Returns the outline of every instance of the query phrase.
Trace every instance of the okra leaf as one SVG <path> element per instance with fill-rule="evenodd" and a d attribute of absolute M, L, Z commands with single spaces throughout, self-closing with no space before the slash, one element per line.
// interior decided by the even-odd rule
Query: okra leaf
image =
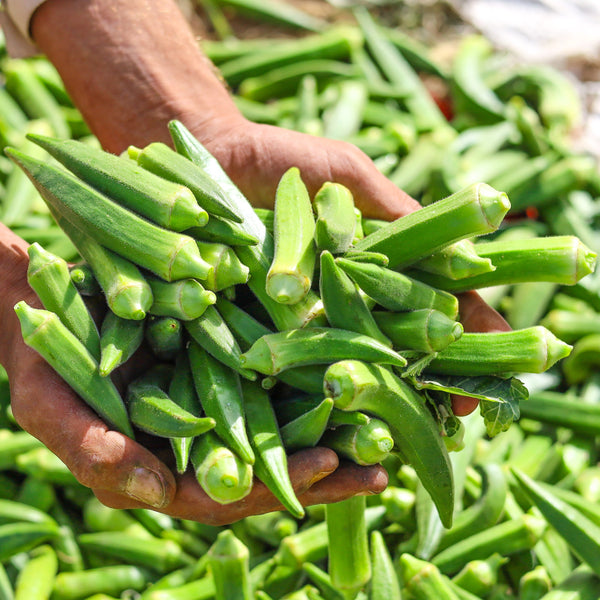
<path fill-rule="evenodd" d="M 480 411 L 485 423 L 487 434 L 492 437 L 509 428 L 513 421 L 517 420 L 520 415 L 519 404 L 528 399 L 528 390 L 521 381 L 514 377 L 505 379 L 493 376 L 463 377 L 426 374 L 417 379 L 412 377 L 412 384 L 418 389 L 426 389 L 444 391 L 449 393 L 473 397 L 480 400 Z"/>

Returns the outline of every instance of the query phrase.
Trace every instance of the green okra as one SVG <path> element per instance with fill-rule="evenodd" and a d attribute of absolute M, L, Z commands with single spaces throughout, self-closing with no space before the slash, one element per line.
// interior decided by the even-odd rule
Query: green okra
<path fill-rule="evenodd" d="M 380 419 L 370 418 L 367 424 L 361 425 L 343 425 L 327 431 L 321 440 L 321 444 L 332 449 L 339 455 L 361 465 L 370 465 L 380 463 L 388 457 L 394 446 L 394 440 L 387 424 Z"/>
<path fill-rule="evenodd" d="M 176 318 L 167 316 L 147 318 L 144 333 L 144 338 L 154 355 L 163 360 L 170 360 L 174 358 L 184 346 L 184 329 L 180 320 Z"/>
<path fill-rule="evenodd" d="M 581 383 L 589 379 L 593 374 L 597 372 L 597 368 L 600 363 L 600 334 L 590 334 L 584 336 L 576 341 L 574 343 L 572 352 L 565 360 L 562 365 L 565 378 L 567 383 L 571 385 Z"/>
<path fill-rule="evenodd" d="M 100 293 L 101 289 L 94 273 L 90 265 L 83 261 L 70 266 L 69 269 L 71 279 L 81 295 L 88 296 L 94 296 Z"/>
<path fill-rule="evenodd" d="M 287 458 L 275 415 L 268 393 L 256 383 L 243 381 L 243 395 L 249 436 L 255 456 L 254 470 L 256 475 L 268 488 L 294 517 L 301 519 L 304 515 L 304 509 L 297 497 L 292 486 L 287 468 Z"/>
<path fill-rule="evenodd" d="M 313 197 L 313 206 L 316 218 L 315 227 L 315 241 L 318 250 L 326 250 L 334 254 L 346 252 L 350 247 L 354 238 L 356 227 L 356 220 L 354 212 L 354 201 L 351 191 L 343 185 L 331 182 L 325 182 Z"/>
<path fill-rule="evenodd" d="M 401 367 L 406 365 L 405 359 L 394 351 L 377 340 L 368 336 L 345 330 L 332 328 L 313 327 L 308 329 L 299 329 L 263 335 L 240 358 L 241 364 L 247 368 L 253 369 L 266 375 L 276 375 L 281 371 L 294 367 L 313 364 L 329 364 L 347 358 L 393 365 Z"/>
<path fill-rule="evenodd" d="M 505 375 L 509 373 L 540 373 L 547 370 L 556 363 L 570 354 L 572 347 L 559 339 L 543 326 L 534 326 L 529 328 L 504 332 L 465 333 L 457 340 L 439 352 L 425 368 L 427 372 L 457 375 Z"/>
<path fill-rule="evenodd" d="M 201 257 L 194 239 L 183 234 L 171 231 L 156 225 L 123 207 L 66 171 L 27 156 L 15 149 L 8 148 L 4 151 L 21 168 L 25 170 L 47 204 L 57 213 L 114 252 L 151 271 L 168 281 L 188 277 L 207 278 L 211 268 Z"/>
<path fill-rule="evenodd" d="M 269 208 L 258 207 L 254 207 L 254 211 L 257 216 L 263 224 L 269 233 L 273 234 L 274 224 L 274 210 Z"/>
<path fill-rule="evenodd" d="M 152 575 L 147 570 L 134 565 L 120 564 L 86 569 L 78 572 L 62 572 L 58 573 L 53 586 L 52 598 L 59 600 L 79 600 L 95 594 L 120 594 L 129 589 L 141 591 L 152 580 Z"/>
<path fill-rule="evenodd" d="M 28 451 L 43 446 L 40 441 L 26 431 L 13 431 L 2 429 L 0 437 L 0 471 L 11 470 L 15 465 L 15 461 L 18 456 Z"/>
<path fill-rule="evenodd" d="M 496 268 L 490 272 L 454 280 L 428 273 L 414 274 L 419 279 L 436 287 L 455 293 L 492 286 L 525 282 L 552 282 L 563 285 L 573 285 L 594 271 L 597 254 L 583 244 L 574 236 L 547 236 L 549 237 L 503 240 L 477 243 L 476 250 L 480 256 L 490 259 Z"/>
<path fill-rule="evenodd" d="M 508 556 L 521 551 L 532 549 L 541 537 L 547 525 L 545 519 L 526 513 L 519 517 L 504 521 L 487 529 L 460 540 L 438 553 L 432 558 L 432 562 L 444 573 L 456 573 L 467 562 L 471 560 L 484 559 L 496 552 L 503 556 Z"/>
<path fill-rule="evenodd" d="M 28 283 L 34 290 L 46 310 L 56 313 L 64 324 L 86 347 L 97 361 L 100 357 L 100 338 L 97 327 L 89 311 L 77 289 L 71 280 L 67 261 L 49 252 L 36 242 L 28 247 L 29 262 L 27 273 Z"/>
<path fill-rule="evenodd" d="M 390 259 L 389 267 L 394 268 L 404 267 L 418 261 L 448 245 L 463 239 L 492 232 L 497 229 L 510 207 L 510 203 L 505 193 L 498 191 L 485 183 L 475 183 L 447 197 L 391 222 L 387 225 L 370 234 L 355 244 L 355 250 L 371 250 L 385 253 Z"/>
<path fill-rule="evenodd" d="M 213 357 L 195 341 L 191 341 L 186 349 L 192 373 L 194 385 L 203 410 L 206 415 L 214 419 L 216 424 L 215 432 L 241 459 L 250 464 L 254 464 L 255 456 L 248 435 L 248 427 L 240 377 L 237 372 Z"/>
<path fill-rule="evenodd" d="M 205 434 L 194 439 L 190 455 L 190 459 L 194 469 L 196 479 L 204 491 L 211 499 L 220 504 L 226 504 L 240 500 L 251 492 L 253 481 L 253 466 L 241 459 L 223 443 L 214 431 L 210 431 Z"/>
<path fill-rule="evenodd" d="M 289 451 L 316 446 L 321 439 L 327 426 L 333 405 L 332 399 L 323 399 L 313 408 L 308 410 L 280 427 L 280 433 L 284 447 Z"/>
<path fill-rule="evenodd" d="M 317 79 L 314 74 L 308 73 L 303 76 L 300 80 L 296 96 L 298 100 L 294 117 L 295 121 L 293 129 L 305 133 L 311 133 L 315 135 L 322 135 L 323 131 L 323 124 L 320 118 L 320 112 Z"/>
<path fill-rule="evenodd" d="M 546 594 L 542 596 L 542 600 L 567 600 L 573 598 L 577 600 L 594 600 L 600 593 L 600 585 L 597 574 L 592 571 L 586 564 L 581 564 L 568 573 L 564 579 L 560 581 Z"/>
<path fill-rule="evenodd" d="M 161 226 L 174 231 L 182 231 L 194 226 L 201 226 L 208 221 L 208 214 L 198 204 L 194 195 L 187 187 L 169 181 L 142 168 L 134 162 L 73 139 L 65 140 L 55 139 L 45 136 L 29 134 L 27 137 L 43 148 L 75 175 L 112 199 Z"/>
<path fill-rule="evenodd" d="M 389 262 L 388 257 L 384 254 L 376 252 L 366 251 L 355 251 L 351 249 L 344 253 L 343 257 L 347 259 L 356 261 L 369 263 L 384 267 L 388 266 Z"/>
<path fill-rule="evenodd" d="M 236 223 L 228 219 L 224 219 L 213 215 L 205 225 L 201 227 L 193 227 L 185 232 L 196 240 L 224 244 L 231 246 L 239 246 L 256 245 L 258 242 L 257 238 L 243 229 Z"/>
<path fill-rule="evenodd" d="M 343 592 L 336 587 L 331 581 L 329 574 L 318 566 L 310 562 L 306 562 L 302 564 L 302 570 L 307 576 L 310 581 L 320 590 L 323 597 L 327 600 L 345 600 L 346 597 Z M 393 596 L 390 600 L 396 600 Z"/>
<path fill-rule="evenodd" d="M 539 600 L 549 592 L 553 586 L 552 580 L 551 580 L 547 570 L 543 565 L 537 565 L 536 567 L 522 575 L 519 581 L 518 588 L 520 600 Z"/>
<path fill-rule="evenodd" d="M 0 524 L 4 524 L 17 521 L 32 523 L 45 523 L 57 527 L 55 520 L 43 511 L 37 508 L 16 500 L 0 499 Z"/>
<path fill-rule="evenodd" d="M 415 492 L 406 488 L 395 485 L 389 485 L 381 494 L 381 501 L 386 511 L 386 517 L 390 522 L 402 525 L 409 525 L 413 522 L 415 515 L 415 510 L 416 496 Z"/>
<path fill-rule="evenodd" d="M 249 288 L 265 308 L 276 327 L 280 330 L 303 326 L 309 323 L 324 322 L 323 308 L 319 298 L 312 291 L 308 293 L 303 301 L 294 305 L 283 305 L 272 299 L 266 292 L 266 275 L 273 259 L 274 241 L 256 214 L 253 208 L 245 197 L 227 175 L 219 163 L 179 121 L 171 121 L 168 126 L 177 151 L 202 168 L 223 188 L 235 206 L 238 213 L 244 218 L 240 226 L 245 232 L 253 236 L 257 241 L 256 245 L 235 247 L 238 257 L 250 270 Z"/>
<path fill-rule="evenodd" d="M 519 486 L 527 495 L 549 524 L 560 533 L 572 549 L 583 561 L 589 565 L 596 574 L 600 574 L 600 554 L 599 550 L 600 528 L 592 521 L 571 505 L 561 500 L 546 487 L 541 486 L 526 475 L 516 469 L 511 469 L 511 473 L 516 479 Z"/>
<path fill-rule="evenodd" d="M 497 553 L 494 553 L 485 559 L 477 559 L 467 562 L 457 574 L 452 577 L 452 582 L 467 591 L 476 596 L 481 596 L 485 594 L 498 583 L 499 573 L 500 567 L 507 563 L 509 559 Z"/>
<path fill-rule="evenodd" d="M 370 535 L 370 556 L 372 567 L 372 575 L 369 587 L 369 596 L 370 600 L 401 600 L 401 590 L 398 576 L 394 567 L 393 561 L 383 535 L 380 530 L 373 530 Z"/>
<path fill-rule="evenodd" d="M 327 250 L 321 251 L 320 260 L 319 288 L 325 311 L 326 316 L 331 327 L 353 331 L 376 339 L 386 346 L 391 346 L 391 342 L 378 326 L 357 285 L 336 263 L 332 254 Z"/>
<path fill-rule="evenodd" d="M 248 532 L 251 536 L 255 537 L 276 548 L 284 537 L 294 534 L 298 529 L 298 525 L 297 521 L 282 511 L 274 511 L 268 513 L 248 516 L 244 520 Z"/>
<path fill-rule="evenodd" d="M 236 339 L 218 310 L 212 305 L 207 307 L 203 314 L 196 319 L 184 322 L 184 327 L 193 340 L 214 358 L 237 372 L 245 378 L 251 380 L 256 379 L 256 373 L 244 366 L 241 362 L 242 352 Z"/>
<path fill-rule="evenodd" d="M 240 223 L 241 218 L 217 182 L 212 179 L 206 172 L 191 161 L 168 146 L 160 142 L 153 142 L 141 149 L 130 146 L 127 151 L 130 158 L 134 159 L 142 167 L 163 178 L 182 185 L 190 189 L 196 198 L 199 205 L 208 213 Z"/>
<path fill-rule="evenodd" d="M 208 561 L 215 587 L 215 597 L 219 600 L 251 600 L 249 558 L 250 554 L 248 548 L 235 535 L 230 529 L 226 529 L 218 534 L 217 539 L 210 548 L 208 554 Z"/>
<path fill-rule="evenodd" d="M 53 587 L 54 582 L 58 569 L 58 560 L 56 552 L 51 545 L 45 544 L 35 549 L 31 552 L 31 557 L 17 576 L 15 583 L 15 591 L 14 600 L 44 600 L 50 597 Z"/>
<path fill-rule="evenodd" d="M 441 351 L 462 336 L 464 330 L 462 324 L 450 318 L 442 312 L 434 309 L 420 309 L 407 312 L 373 311 L 373 316 L 380 329 L 392 342 L 395 348 L 402 350 L 406 349 L 429 353 Z"/>
<path fill-rule="evenodd" d="M 124 319 L 143 320 L 153 301 L 151 288 L 141 271 L 134 263 L 106 248 L 62 217 L 58 217 L 57 222 L 73 242 L 80 254 L 91 268 L 98 283 L 103 292 L 109 308 L 116 314 Z"/>
<path fill-rule="evenodd" d="M 192 320 L 200 317 L 208 305 L 216 303 L 216 295 L 213 291 L 206 289 L 198 280 L 189 278 L 168 282 L 148 274 L 146 278 L 151 289 L 153 300 L 148 313 L 154 315 L 171 317 L 181 320 Z"/>
<path fill-rule="evenodd" d="M 3 565 L 0 564 L 0 600 L 14 600 L 14 592 L 12 584 L 5 569 Z"/>
<path fill-rule="evenodd" d="M 314 269 L 316 252 L 314 240 L 315 230 L 315 221 L 312 207 L 306 186 L 301 178 L 299 168 L 293 167 L 286 171 L 280 180 L 276 192 L 274 214 L 274 255 L 266 279 L 266 292 L 275 301 L 285 304 L 295 304 L 305 297 L 311 286 Z"/>
<path fill-rule="evenodd" d="M 102 504 L 96 497 L 92 496 L 84 504 L 82 508 L 82 517 L 86 528 L 90 531 L 124 531 L 138 535 L 143 539 L 151 535 L 149 531 L 134 517 L 125 511 L 108 507 Z"/>
<path fill-rule="evenodd" d="M 451 279 L 460 279 L 485 273 L 495 270 L 495 266 L 490 258 L 480 256 L 477 252 L 475 246 L 471 240 L 467 239 L 463 239 L 453 243 L 437 251 L 430 256 L 426 257 L 415 263 L 414 268 L 428 272 L 442 275 Z"/>
<path fill-rule="evenodd" d="M 425 399 L 411 387 L 385 367 L 356 360 L 342 360 L 328 367 L 324 380 L 325 395 L 334 399 L 335 406 L 344 410 L 363 410 L 385 421 L 389 427 L 398 450 L 410 465 L 414 468 L 419 479 L 432 498 L 444 526 L 451 527 L 454 508 L 454 488 L 451 463 L 437 424 L 425 403 Z"/>
<path fill-rule="evenodd" d="M 57 315 L 49 311 L 30 307 L 23 300 L 15 305 L 15 311 L 20 321 L 24 342 L 38 352 L 46 361 L 87 404 L 111 425 L 130 437 L 134 436 L 124 403 L 118 391 L 111 380 L 100 375 L 97 362 L 81 342 L 61 322 Z"/>
<path fill-rule="evenodd" d="M 32 476 L 26 476 L 21 485 L 19 491 L 18 496 L 15 497 L 17 501 L 39 509 L 47 513 L 57 500 L 54 487 L 51 483 L 39 480 Z"/>
<path fill-rule="evenodd" d="M 119 366 L 125 363 L 135 352 L 140 346 L 144 338 L 144 320 L 125 319 L 108 310 L 103 319 L 100 329 L 100 345 L 101 353 L 99 363 L 99 371 L 102 376 L 107 376 Z"/>
<path fill-rule="evenodd" d="M 174 371 L 167 391 L 170 398 L 182 408 L 197 416 L 201 416 L 202 408 L 195 388 L 187 352 L 181 352 L 176 358 Z M 185 472 L 188 466 L 190 453 L 193 441 L 193 436 L 178 438 L 171 438 L 170 442 L 176 461 L 176 471 L 181 474 Z"/>
<path fill-rule="evenodd" d="M 209 276 L 205 279 L 205 285 L 209 290 L 220 291 L 228 287 L 246 283 L 249 277 L 249 268 L 241 262 L 232 248 L 225 244 L 212 242 L 197 241 L 201 256 L 205 261 L 213 266 L 213 270 Z"/>
<path fill-rule="evenodd" d="M 128 386 L 127 401 L 128 410 L 132 424 L 141 430 L 156 436 L 168 438 L 180 437 L 184 438 L 198 436 L 214 428 L 216 423 L 212 417 L 198 417 L 181 407 L 170 398 L 168 394 L 155 385 L 134 382 Z"/>
<path fill-rule="evenodd" d="M 402 312 L 420 309 L 435 309 L 446 314 L 449 318 L 454 319 L 458 316 L 458 299 L 450 293 L 433 287 L 397 271 L 373 264 L 358 262 L 339 257 L 336 262 L 357 284 L 369 297 L 388 310 Z"/>
<path fill-rule="evenodd" d="M 332 139 L 345 140 L 358 133 L 361 128 L 364 108 L 369 96 L 369 91 L 367 83 L 357 79 L 349 78 L 334 83 L 332 87 L 337 92 L 334 100 L 327 104 L 322 113 L 323 131 L 322 136 Z"/>
<path fill-rule="evenodd" d="M 42 481 L 53 484 L 81 489 L 81 485 L 62 460 L 45 446 L 41 446 L 22 454 L 17 457 L 15 466 L 16 470 L 28 476 L 35 477 Z"/>
<path fill-rule="evenodd" d="M 431 600 L 437 599 L 442 600 L 459 600 L 459 597 L 452 586 L 447 576 L 440 571 L 434 564 L 406 553 L 402 553 L 399 558 L 401 574 L 401 579 L 403 583 L 403 587 L 411 596 Z"/>
<path fill-rule="evenodd" d="M 24 522 L 18 522 L 8 523 L 0 525 L 0 561 L 5 561 L 16 554 L 29 551 L 41 544 L 55 539 L 59 534 L 59 530 L 57 524 L 49 521 L 36 523 Z"/>
<path fill-rule="evenodd" d="M 328 538 L 331 542 L 328 548 L 328 570 L 333 584 L 345 594 L 352 597 L 369 582 L 372 574 L 368 542 L 368 533 L 365 516 L 366 502 L 365 496 L 355 496 L 343 501 L 327 504 L 325 510 Z"/>

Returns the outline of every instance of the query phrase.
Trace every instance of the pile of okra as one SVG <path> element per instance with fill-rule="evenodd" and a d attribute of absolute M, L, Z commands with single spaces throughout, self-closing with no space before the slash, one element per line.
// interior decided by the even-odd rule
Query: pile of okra
<path fill-rule="evenodd" d="M 202 489 L 219 504 L 242 500 L 259 478 L 280 501 L 283 509 L 219 527 L 178 519 L 146 509 L 117 510 L 102 506 L 53 454 L 11 418 L 7 376 L 0 379 L 0 600 L 218 599 L 234 600 L 561 599 L 600 598 L 600 376 L 600 295 L 594 261 L 600 246 L 600 179 L 595 159 L 574 149 L 571 139 L 582 109 L 570 80 L 550 67 L 516 66 L 477 34 L 462 39 L 450 64 L 438 64 L 417 41 L 385 25 L 365 10 L 354 11 L 355 25 L 329 26 L 294 13 L 268 15 L 304 31 L 295 39 L 205 41 L 202 46 L 224 76 L 241 111 L 251 120 L 355 143 L 387 177 L 422 203 L 421 210 L 390 223 L 365 218 L 354 206 L 351 191 L 331 180 L 310 198 L 297 167 L 283 173 L 271 209 L 253 209 L 208 151 L 178 121 L 168 124 L 173 148 L 156 142 L 115 157 L 101 150 L 45 58 L 11 59 L 2 53 L 0 191 L 0 220 L 30 243 L 28 279 L 45 309 L 16 304 L 23 337 L 111 427 L 171 454 L 174 472 L 193 471 Z M 344 461 L 384 465 L 391 481 L 383 494 L 305 508 L 298 502 L 287 475 L 286 460 L 293 451 L 319 445 L 332 447 Z M 469 334 L 462 329 L 456 294 L 474 289 L 505 316 L 513 332 Z M 143 348 L 152 358 L 120 394 L 111 374 Z M 451 394 L 477 397 L 480 410 L 461 419 L 452 414 Z M 93 320 L 88 300 L 104 308 Z M 212 24 L 227 25 L 217 10 Z"/>

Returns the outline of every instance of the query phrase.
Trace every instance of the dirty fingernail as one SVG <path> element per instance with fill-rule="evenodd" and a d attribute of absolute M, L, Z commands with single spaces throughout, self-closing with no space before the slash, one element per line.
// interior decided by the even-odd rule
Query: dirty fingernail
<path fill-rule="evenodd" d="M 130 497 L 139 501 L 150 505 L 156 508 L 160 508 L 164 506 L 166 501 L 165 487 L 162 479 L 157 473 L 142 467 L 137 467 L 131 474 L 127 482 L 124 493 Z"/>

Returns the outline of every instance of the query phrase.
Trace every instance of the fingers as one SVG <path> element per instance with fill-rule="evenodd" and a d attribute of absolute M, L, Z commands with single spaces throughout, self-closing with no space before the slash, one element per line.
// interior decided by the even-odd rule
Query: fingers
<path fill-rule="evenodd" d="M 143 446 L 123 434 L 109 429 L 106 425 L 62 380 L 37 354 L 27 348 L 22 352 L 19 372 L 11 378 L 12 406 L 15 418 L 23 428 L 40 440 L 62 460 L 80 482 L 87 487 L 112 491 L 143 502 L 151 507 L 160 508 L 169 504 L 175 493 L 175 480 L 168 467 Z"/>

